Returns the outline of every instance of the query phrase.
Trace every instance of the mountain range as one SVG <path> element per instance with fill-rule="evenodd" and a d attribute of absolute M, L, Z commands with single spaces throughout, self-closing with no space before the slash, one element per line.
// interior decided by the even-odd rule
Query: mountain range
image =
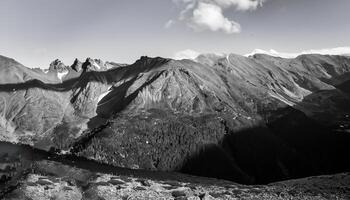
<path fill-rule="evenodd" d="M 289 179 L 316 175 L 337 173 L 349 171 L 350 134 L 350 58 L 346 56 L 308 54 L 289 59 L 260 54 L 255 54 L 248 57 L 232 54 L 227 55 L 201 54 L 194 60 L 176 60 L 158 57 L 152 58 L 144 56 L 132 64 L 123 64 L 88 58 L 83 62 L 76 59 L 72 65 L 66 65 L 59 60 L 52 61 L 48 69 L 30 69 L 10 58 L 0 56 L 0 141 L 26 145 L 58 155 L 72 155 L 119 167 L 157 171 L 175 171 L 194 175 L 218 178 L 246 184 L 262 184 Z"/>

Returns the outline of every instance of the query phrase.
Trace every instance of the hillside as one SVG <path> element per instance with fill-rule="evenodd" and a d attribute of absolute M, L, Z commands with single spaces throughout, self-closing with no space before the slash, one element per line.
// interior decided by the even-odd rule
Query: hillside
<path fill-rule="evenodd" d="M 350 177 L 348 173 L 321 176 L 277 182 L 266 185 L 243 185 L 232 182 L 217 179 L 193 176 L 171 172 L 156 172 L 144 170 L 134 170 L 104 165 L 93 161 L 66 155 L 53 155 L 44 151 L 32 149 L 28 146 L 11 144 L 2 142 L 0 147 L 6 148 L 5 153 L 1 153 L 2 162 L 0 162 L 1 173 L 12 177 L 4 184 L 0 181 L 0 199 L 58 199 L 84 199 L 88 200 L 97 199 L 197 199 L 205 199 L 277 199 L 346 199 L 350 198 L 349 183 Z"/>
<path fill-rule="evenodd" d="M 199 56 L 195 61 L 142 57 L 131 65 L 118 64 L 89 58 L 84 62 L 77 60 L 69 67 L 58 60 L 53 61 L 48 70 L 30 69 L 10 58 L 0 57 L 0 102 L 0 140 L 10 142 L 30 145 L 36 148 L 61 154 L 72 154 L 119 167 L 164 171 L 175 171 L 230 180 L 241 183 L 266 183 L 293 178 L 350 171 L 350 163 L 346 158 L 348 154 L 350 115 L 349 95 L 346 85 L 350 79 L 350 58 L 345 56 L 303 55 L 293 59 L 286 59 L 259 54 L 247 57 L 232 54 L 225 56 L 216 56 L 208 54 Z"/>

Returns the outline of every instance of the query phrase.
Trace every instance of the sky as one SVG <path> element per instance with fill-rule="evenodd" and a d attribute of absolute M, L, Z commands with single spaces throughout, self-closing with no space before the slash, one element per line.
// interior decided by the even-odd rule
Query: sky
<path fill-rule="evenodd" d="M 350 0 L 1 0 L 0 7 L 0 54 L 14 59 L 29 67 L 36 67 L 47 68 L 52 60 L 59 59 L 69 66 L 75 58 L 84 60 L 88 57 L 121 63 L 132 63 L 143 55 L 175 58 L 192 57 L 201 53 L 232 53 L 246 55 L 257 49 L 264 52 L 282 52 L 287 55 L 293 55 L 298 52 L 307 52 L 321 50 L 326 53 L 329 49 L 337 52 L 340 47 L 350 52 L 350 26 Z"/>

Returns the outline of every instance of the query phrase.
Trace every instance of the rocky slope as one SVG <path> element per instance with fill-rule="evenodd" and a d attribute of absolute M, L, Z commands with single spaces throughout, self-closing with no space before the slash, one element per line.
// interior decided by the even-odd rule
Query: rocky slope
<path fill-rule="evenodd" d="M 133 64 L 127 65 L 105 62 L 88 58 L 84 63 L 77 60 L 69 67 L 58 60 L 54 61 L 47 71 L 29 69 L 11 59 L 4 57 L 0 57 L 0 95 L 2 103 L 0 107 L 0 140 L 26 144 L 42 149 L 62 153 L 70 153 L 116 166 L 138 169 L 169 171 L 179 171 L 197 175 L 227 179 L 242 183 L 266 183 L 286 179 L 314 175 L 349 171 L 350 165 L 346 158 L 348 154 L 350 114 L 349 94 L 346 86 L 350 78 L 350 58 L 342 56 L 303 55 L 293 59 L 284 59 L 260 54 L 248 57 L 231 54 L 226 56 L 202 55 L 194 61 L 142 57 Z"/>
<path fill-rule="evenodd" d="M 167 180 L 156 180 L 124 176 L 119 176 L 108 174 L 93 174 L 88 172 L 75 169 L 74 171 L 83 175 L 92 177 L 83 181 L 90 183 L 83 189 L 76 184 L 75 177 L 69 179 L 65 177 L 50 176 L 32 173 L 19 183 L 22 185 L 3 197 L 7 200 L 22 199 L 35 199 L 39 200 L 54 199 L 66 199 L 77 200 L 84 199 L 88 200 L 103 199 L 128 199 L 132 200 L 141 199 L 148 199 L 152 200 L 159 199 L 174 199 L 178 200 L 183 199 L 195 200 L 224 199 L 242 199 L 246 200 L 261 199 L 281 200 L 286 199 L 301 200 L 310 199 L 336 199 L 345 200 L 350 198 L 349 190 L 350 178 L 349 174 L 339 174 L 331 176 L 325 176 L 275 183 L 263 186 L 247 186 L 230 183 L 223 183 L 217 180 L 212 179 L 206 180 L 196 177 L 188 177 L 194 182 L 182 182 Z"/>
<path fill-rule="evenodd" d="M 100 164 L 92 161 L 66 156 L 53 155 L 43 151 L 34 150 L 27 146 L 22 146 L 5 143 L 1 143 L 2 147 L 6 147 L 6 155 L 2 153 L 0 156 L 5 159 L 8 165 L 13 165 L 13 167 L 7 169 L 11 178 L 4 186 L 0 181 L 0 199 L 46 199 L 66 199 L 77 200 L 84 199 L 88 200 L 97 199 L 165 199 L 253 199 L 348 199 L 350 196 L 350 177 L 348 173 L 315 177 L 272 183 L 268 185 L 255 185 L 249 186 L 221 180 L 210 178 L 199 177 L 170 172 L 156 172 L 141 170 L 133 170 L 114 167 Z M 1 167 L 5 162 L 0 162 Z"/>

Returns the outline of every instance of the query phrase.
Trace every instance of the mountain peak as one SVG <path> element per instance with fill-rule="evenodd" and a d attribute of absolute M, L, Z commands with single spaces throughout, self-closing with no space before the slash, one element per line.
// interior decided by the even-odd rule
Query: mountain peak
<path fill-rule="evenodd" d="M 49 67 L 49 71 L 62 71 L 66 69 L 67 68 L 63 62 L 61 60 L 57 59 L 52 62 L 51 63 Z"/>
<path fill-rule="evenodd" d="M 160 57 L 155 57 L 141 56 L 135 63 L 135 64 L 148 65 L 160 64 L 161 63 L 163 64 L 171 60 L 171 59 L 164 58 Z"/>
<path fill-rule="evenodd" d="M 106 70 L 105 64 L 102 60 L 98 59 L 93 59 L 89 57 L 88 57 L 82 65 L 82 69 L 84 69 L 86 71 L 97 71 Z"/>
<path fill-rule="evenodd" d="M 72 69 L 78 72 L 82 69 L 82 67 L 83 63 L 76 58 L 71 66 Z"/>
<path fill-rule="evenodd" d="M 11 58 L 4 56 L 0 55 L 0 67 L 5 66 L 11 65 L 15 65 L 19 64 L 17 61 Z"/>

